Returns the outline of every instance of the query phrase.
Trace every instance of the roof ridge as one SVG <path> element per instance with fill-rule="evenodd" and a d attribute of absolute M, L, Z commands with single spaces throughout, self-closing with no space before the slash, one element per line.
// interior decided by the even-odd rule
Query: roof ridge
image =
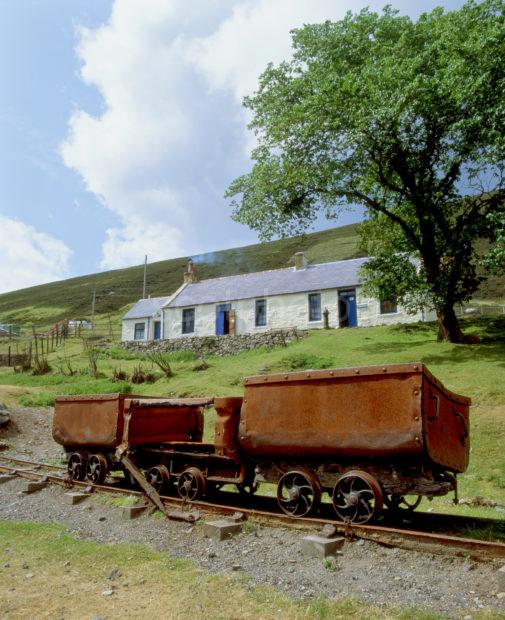
<path fill-rule="evenodd" d="M 231 274 L 226 276 L 221 276 L 203 279 L 193 283 L 188 284 L 187 288 L 206 282 L 221 280 L 234 277 L 251 276 L 257 274 L 263 274 L 290 270 L 291 271 L 295 271 L 294 265 L 292 266 L 279 268 L 262 270 L 251 272 Z M 343 259 L 318 263 L 309 263 L 303 268 L 298 271 L 303 271 L 308 268 L 312 268 L 321 266 L 366 259 L 370 258 L 366 256 L 364 257 L 357 257 L 349 259 Z"/>

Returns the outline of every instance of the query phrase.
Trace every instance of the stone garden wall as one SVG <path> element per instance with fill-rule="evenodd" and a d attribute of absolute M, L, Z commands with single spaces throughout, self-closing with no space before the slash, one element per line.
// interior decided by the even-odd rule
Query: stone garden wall
<path fill-rule="evenodd" d="M 271 348 L 279 346 L 286 346 L 289 342 L 303 338 L 307 335 L 307 330 L 292 329 L 270 331 L 257 334 L 247 334 L 232 336 L 220 336 L 186 337 L 174 339 L 144 342 L 130 341 L 121 343 L 123 347 L 130 352 L 147 352 L 154 351 L 173 352 L 183 350 L 189 350 L 201 357 L 212 355 L 221 356 L 236 355 L 243 351 L 262 347 Z"/>

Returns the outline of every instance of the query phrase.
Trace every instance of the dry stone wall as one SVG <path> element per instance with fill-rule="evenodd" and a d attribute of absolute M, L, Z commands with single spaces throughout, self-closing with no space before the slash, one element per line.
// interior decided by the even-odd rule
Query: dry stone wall
<path fill-rule="evenodd" d="M 202 357 L 212 355 L 221 356 L 236 355 L 246 350 L 250 350 L 261 347 L 271 348 L 279 346 L 286 346 L 289 342 L 303 338 L 307 335 L 307 330 L 292 329 L 271 331 L 258 334 L 247 334 L 232 336 L 220 336 L 188 337 L 173 339 L 144 342 L 138 341 L 123 342 L 122 345 L 127 351 L 144 353 L 153 351 L 174 352 L 182 350 L 189 350 Z"/>

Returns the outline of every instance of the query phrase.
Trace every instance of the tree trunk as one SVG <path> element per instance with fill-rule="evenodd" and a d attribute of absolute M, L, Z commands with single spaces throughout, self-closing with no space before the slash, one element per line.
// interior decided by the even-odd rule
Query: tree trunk
<path fill-rule="evenodd" d="M 437 340 L 461 344 L 466 343 L 466 339 L 462 331 L 454 310 L 452 303 L 447 303 L 436 308 L 437 317 L 439 330 Z"/>

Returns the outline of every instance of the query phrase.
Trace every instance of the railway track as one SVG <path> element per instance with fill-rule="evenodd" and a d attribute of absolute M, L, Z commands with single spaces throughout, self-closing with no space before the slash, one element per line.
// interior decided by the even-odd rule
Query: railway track
<path fill-rule="evenodd" d="M 427 513 L 409 513 L 401 519 L 386 515 L 383 524 L 375 525 L 346 524 L 330 517 L 329 507 L 323 505 L 321 516 L 297 518 L 276 512 L 274 498 L 263 496 L 255 496 L 255 508 L 245 505 L 249 498 L 243 498 L 235 493 L 221 491 L 219 495 L 220 503 L 205 501 L 194 501 L 190 503 L 174 496 L 160 496 L 166 506 L 185 510 L 197 508 L 206 514 L 230 515 L 236 512 L 243 512 L 248 519 L 267 525 L 274 525 L 313 531 L 329 524 L 333 525 L 339 533 L 349 538 L 363 538 L 383 545 L 433 553 L 470 557 L 484 561 L 505 560 L 505 543 L 475 539 L 461 534 L 470 532 L 474 529 L 505 526 L 504 521 L 454 515 Z M 29 480 L 43 480 L 68 488 L 86 488 L 94 492 L 145 497 L 145 492 L 125 487 L 122 478 L 115 484 L 92 484 L 86 481 L 69 481 L 66 474 L 66 467 L 7 456 L 0 456 L 0 473 L 10 473 Z"/>

